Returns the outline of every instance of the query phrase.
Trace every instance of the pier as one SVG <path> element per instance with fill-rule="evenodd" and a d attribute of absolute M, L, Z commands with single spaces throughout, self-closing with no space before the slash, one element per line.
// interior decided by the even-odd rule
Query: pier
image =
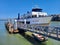
<path fill-rule="evenodd" d="M 28 31 L 35 33 L 37 33 L 48 37 L 51 38 L 55 39 L 60 41 L 60 27 L 56 27 L 46 26 L 37 26 L 25 25 L 19 25 L 18 23 L 17 28 L 19 29 L 23 29 L 21 30 L 19 31 L 23 31 L 22 30 Z"/>

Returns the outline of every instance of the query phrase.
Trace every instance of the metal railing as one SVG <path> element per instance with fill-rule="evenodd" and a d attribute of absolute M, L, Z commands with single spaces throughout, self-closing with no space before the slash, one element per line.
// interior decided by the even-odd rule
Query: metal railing
<path fill-rule="evenodd" d="M 56 27 L 46 26 L 38 26 L 26 25 L 22 25 L 24 24 L 18 26 L 18 28 L 21 28 L 26 30 L 27 31 L 28 31 L 40 34 L 44 34 L 46 36 L 50 36 L 54 37 L 58 39 L 60 39 L 60 27 Z"/>

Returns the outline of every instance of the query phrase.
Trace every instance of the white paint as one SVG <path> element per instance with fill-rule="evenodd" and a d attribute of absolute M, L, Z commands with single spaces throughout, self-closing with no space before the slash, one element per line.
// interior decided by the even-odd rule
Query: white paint
<path fill-rule="evenodd" d="M 44 12 L 32 12 L 32 15 L 40 15 L 43 16 L 41 15 L 45 16 L 48 14 Z"/>
<path fill-rule="evenodd" d="M 42 24 L 49 23 L 50 22 L 52 17 L 42 17 L 38 18 L 31 18 L 26 20 L 31 22 L 29 23 L 31 24 Z"/>
<path fill-rule="evenodd" d="M 17 27 L 17 20 L 14 20 L 14 28 L 16 31 Z"/>

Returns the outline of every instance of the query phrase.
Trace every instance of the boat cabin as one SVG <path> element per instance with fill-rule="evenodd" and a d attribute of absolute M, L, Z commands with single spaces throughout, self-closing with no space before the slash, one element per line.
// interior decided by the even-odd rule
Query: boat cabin
<path fill-rule="evenodd" d="M 40 8 L 33 8 L 31 12 L 28 11 L 26 15 L 25 13 L 22 18 L 26 18 L 24 19 L 29 18 L 33 18 L 42 17 L 47 15 L 47 13 L 41 11 L 43 10 Z"/>

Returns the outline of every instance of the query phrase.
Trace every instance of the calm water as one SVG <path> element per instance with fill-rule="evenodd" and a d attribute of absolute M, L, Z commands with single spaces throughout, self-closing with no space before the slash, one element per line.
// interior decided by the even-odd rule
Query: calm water
<path fill-rule="evenodd" d="M 57 22 L 58 21 L 54 21 L 50 23 L 50 26 L 59 26 L 60 28 L 60 22 L 59 21 Z"/>
<path fill-rule="evenodd" d="M 19 34 L 10 34 L 6 30 L 4 25 L 5 21 L 0 21 L 0 45 L 34 45 L 34 42 L 31 43 L 31 42 L 24 38 L 22 35 Z M 46 42 L 46 44 L 44 44 L 44 45 L 60 45 L 60 41 L 57 41 L 53 39 L 50 39 L 49 37 L 48 42 Z M 60 26 L 60 22 L 52 22 L 50 23 L 50 26 Z M 43 45 L 43 44 L 39 44 L 39 45 Z M 35 44 L 36 45 L 36 44 Z M 38 45 L 38 44 L 37 45 Z"/>

